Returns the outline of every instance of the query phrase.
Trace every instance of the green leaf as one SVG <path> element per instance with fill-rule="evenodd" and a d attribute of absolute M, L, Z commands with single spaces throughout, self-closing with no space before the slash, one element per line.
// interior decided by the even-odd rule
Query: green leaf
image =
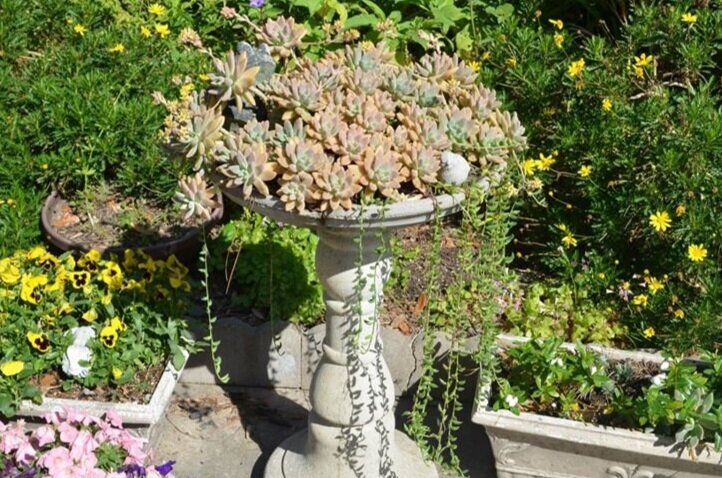
<path fill-rule="evenodd" d="M 466 17 L 463 11 L 454 5 L 453 0 L 442 0 L 436 4 L 432 6 L 431 11 L 433 18 L 433 20 L 441 24 L 443 32 L 446 32 L 460 20 Z"/>
<path fill-rule="evenodd" d="M 468 25 L 465 28 L 456 34 L 455 38 L 455 42 L 457 50 L 461 52 L 466 52 L 471 50 L 473 46 L 473 41 L 469 32 Z"/>
<path fill-rule="evenodd" d="M 370 14 L 360 14 L 349 18 L 344 25 L 344 29 L 348 29 L 357 28 L 365 26 L 375 26 L 379 22 L 379 18 L 374 15 Z"/>
<path fill-rule="evenodd" d="M 377 18 L 382 20 L 386 18 L 385 12 L 384 12 L 382 8 L 377 5 L 377 4 L 370 0 L 361 0 L 361 3 L 365 5 L 372 10 Z"/>
<path fill-rule="evenodd" d="M 489 6 L 485 8 L 485 12 L 494 17 L 495 17 L 498 22 L 501 23 L 511 18 L 514 12 L 514 6 L 508 3 L 506 3 L 495 7 Z"/>
<path fill-rule="evenodd" d="M 312 16 L 316 14 L 324 5 L 324 0 L 296 0 L 293 2 L 293 6 L 301 7 L 305 8 L 309 11 L 309 15 Z"/>

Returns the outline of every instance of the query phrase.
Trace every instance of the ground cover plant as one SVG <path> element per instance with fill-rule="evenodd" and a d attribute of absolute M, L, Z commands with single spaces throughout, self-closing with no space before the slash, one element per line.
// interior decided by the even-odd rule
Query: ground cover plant
<path fill-rule="evenodd" d="M 501 374 L 494 384 L 492 406 L 494 410 L 508 410 L 516 414 L 525 411 L 592 423 L 653 432 L 662 436 L 673 437 L 678 442 L 683 443 L 693 458 L 707 446 L 717 451 L 722 451 L 722 403 L 720 399 L 720 372 L 722 360 L 718 354 L 706 355 L 704 365 L 673 359 L 658 364 L 612 361 L 580 344 L 570 348 L 564 347 L 560 339 L 537 339 L 506 349 L 499 360 Z"/>
<path fill-rule="evenodd" d="M 155 260 L 139 252 L 127 251 L 122 259 L 102 260 L 97 250 L 76 258 L 68 253 L 58 257 L 38 246 L 29 250 L 20 250 L 0 262 L 0 415 L 13 416 L 22 398 L 40 402 L 44 392 L 72 396 L 80 388 L 96 389 L 97 395 L 109 400 L 139 400 L 153 388 L 169 359 L 178 368 L 185 363 L 183 348 L 192 348 L 192 341 L 185 330 L 188 325 L 181 319 L 188 305 L 188 269 L 173 256 L 166 261 Z"/>
<path fill-rule="evenodd" d="M 155 206 L 166 205 L 174 193 L 179 172 L 159 145 L 155 133 L 163 121 L 163 115 L 153 104 L 151 92 L 183 89 L 185 93 L 204 80 L 198 78 L 204 71 L 204 58 L 191 48 L 198 39 L 180 12 L 147 2 L 83 2 L 2 0 L 0 31 L 0 115 L 3 119 L 3 134 L 0 143 L 0 186 L 3 190 L 0 223 L 7 232 L 0 241 L 0 252 L 8 256 L 18 247 L 29 247 L 39 240 L 39 231 L 35 226 L 43 197 L 53 188 L 57 188 L 78 207 L 92 204 L 100 189 L 110 191 L 110 201 L 117 195 L 151 202 Z"/>

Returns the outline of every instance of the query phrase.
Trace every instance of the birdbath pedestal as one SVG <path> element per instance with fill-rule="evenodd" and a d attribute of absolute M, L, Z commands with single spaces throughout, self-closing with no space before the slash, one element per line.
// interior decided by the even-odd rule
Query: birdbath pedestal
<path fill-rule="evenodd" d="M 322 348 L 322 356 L 311 381 L 308 427 L 285 440 L 273 453 L 265 468 L 265 478 L 354 478 L 361 477 L 434 478 L 438 476 L 433 464 L 424 461 L 418 447 L 409 437 L 395 429 L 393 380 L 382 353 L 377 312 L 391 268 L 390 234 L 393 230 L 432 221 L 435 215 L 445 215 L 458 211 L 465 196 L 461 193 L 400 202 L 385 207 L 371 206 L 326 214 L 311 212 L 285 212 L 283 203 L 274 198 L 244 198 L 238 189 L 223 189 L 231 200 L 279 222 L 313 229 L 320 236 L 316 254 L 316 269 L 324 290 L 326 333 Z"/>

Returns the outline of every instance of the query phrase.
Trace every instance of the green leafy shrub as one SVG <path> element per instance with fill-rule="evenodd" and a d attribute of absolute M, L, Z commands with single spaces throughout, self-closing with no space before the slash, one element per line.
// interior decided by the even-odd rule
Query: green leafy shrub
<path fill-rule="evenodd" d="M 213 248 L 214 253 L 213 262 L 216 270 L 225 270 L 234 289 L 240 293 L 234 299 L 236 305 L 246 309 L 257 308 L 266 311 L 271 320 L 289 320 L 295 324 L 314 325 L 322 319 L 325 309 L 321 287 L 315 272 L 315 251 L 318 240 L 314 233 L 307 229 L 279 225 L 257 214 L 248 212 L 241 218 L 224 225 L 221 234 Z"/>
<path fill-rule="evenodd" d="M 535 11 L 540 3 L 525 2 L 514 17 L 502 22 L 478 22 L 477 56 L 481 59 L 481 81 L 494 85 L 525 121 L 532 148 L 519 166 L 526 179 L 527 200 L 517 234 L 518 264 L 567 280 L 570 269 L 583 276 L 589 299 L 599 303 L 615 298 L 614 309 L 622 312 L 622 321 L 629 329 L 626 341 L 629 346 L 656 346 L 688 351 L 720 347 L 722 293 L 720 224 L 722 175 L 719 158 L 722 153 L 717 56 L 721 45 L 722 11 L 715 3 L 701 8 L 694 2 L 642 2 L 635 4 L 617 38 L 589 35 L 588 30 Z"/>

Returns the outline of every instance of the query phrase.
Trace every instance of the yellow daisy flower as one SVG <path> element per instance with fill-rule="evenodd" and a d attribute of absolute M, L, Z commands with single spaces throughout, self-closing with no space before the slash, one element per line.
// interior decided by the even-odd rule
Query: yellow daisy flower
<path fill-rule="evenodd" d="M 658 211 L 649 217 L 649 224 L 653 227 L 655 231 L 660 232 L 665 232 L 670 226 L 672 221 L 670 215 L 665 211 Z"/>
<path fill-rule="evenodd" d="M 691 244 L 688 248 L 688 258 L 694 262 L 702 262 L 706 258 L 708 254 L 707 250 L 703 244 Z"/>

